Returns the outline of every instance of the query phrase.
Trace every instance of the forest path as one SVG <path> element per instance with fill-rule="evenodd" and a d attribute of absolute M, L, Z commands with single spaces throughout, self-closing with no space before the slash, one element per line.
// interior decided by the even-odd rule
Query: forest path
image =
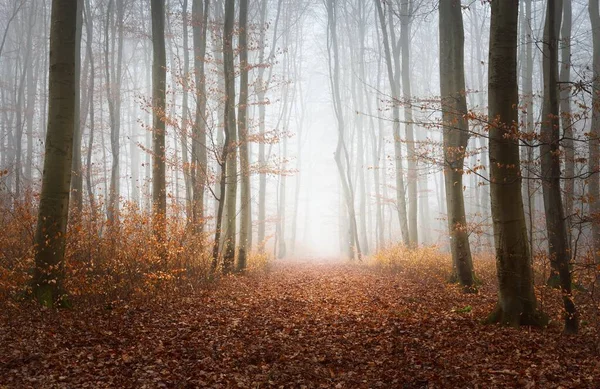
<path fill-rule="evenodd" d="M 202 291 L 191 297 L 172 297 L 160 302 L 149 302 L 107 310 L 81 307 L 73 311 L 43 312 L 38 310 L 2 318 L 0 325 L 0 387 L 118 387 L 205 387 L 209 388 L 318 387 L 348 388 L 455 387 L 499 387 L 537 385 L 541 387 L 593 387 L 592 381 L 600 378 L 598 363 L 583 339 L 561 337 L 559 328 L 540 331 L 515 330 L 478 324 L 492 307 L 496 297 L 484 290 L 478 295 L 465 295 L 430 275 L 409 272 L 394 274 L 367 267 L 338 262 L 295 262 L 275 263 L 268 271 L 250 275 L 226 277 L 211 289 Z"/>

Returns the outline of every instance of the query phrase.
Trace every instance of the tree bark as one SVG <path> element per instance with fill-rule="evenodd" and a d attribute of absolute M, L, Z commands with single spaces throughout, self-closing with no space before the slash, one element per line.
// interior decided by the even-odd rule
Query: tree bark
<path fill-rule="evenodd" d="M 469 138 L 468 123 L 466 119 L 467 109 L 464 66 L 464 34 L 462 13 L 460 0 L 448 0 L 440 2 L 439 8 L 440 64 L 440 84 L 444 130 L 443 135 L 444 172 L 450 244 L 453 261 L 453 267 L 459 282 L 467 290 L 471 290 L 474 286 L 473 266 L 466 219 L 463 189 L 464 160 Z"/>
<path fill-rule="evenodd" d="M 593 254 L 595 263 L 600 264 L 600 174 L 599 170 L 600 166 L 600 23 L 599 0 L 589 0 L 589 12 L 592 28 L 593 52 L 593 77 L 592 118 L 589 143 L 589 156 L 588 160 L 590 176 L 588 183 L 588 192 L 590 200 L 590 214 L 592 218 L 592 230 Z"/>
<path fill-rule="evenodd" d="M 166 54 L 164 28 L 165 24 L 165 0 L 151 0 L 153 54 L 152 77 L 152 98 L 153 122 L 152 141 L 153 145 L 152 168 L 153 231 L 159 247 L 159 254 L 162 260 L 166 260 L 166 251 L 164 247 L 166 240 L 166 210 L 167 206 L 166 193 L 165 140 L 166 130 L 163 118 L 165 113 L 166 95 Z"/>
<path fill-rule="evenodd" d="M 225 80 L 225 89 L 226 93 L 224 122 L 225 126 L 225 141 L 224 148 L 228 149 L 227 154 L 227 158 L 223 160 L 225 164 L 227 182 L 226 191 L 221 193 L 221 201 L 225 200 L 226 213 L 225 226 L 223 264 L 223 272 L 226 274 L 233 271 L 235 259 L 236 237 L 236 222 L 237 216 L 236 212 L 237 188 L 237 141 L 236 124 L 235 101 L 235 77 L 233 44 L 233 40 L 235 17 L 235 0 L 226 0 L 225 5 L 225 18 L 223 38 L 223 61 Z"/>
<path fill-rule="evenodd" d="M 533 273 L 527 235 L 521 190 L 520 163 L 518 141 L 518 115 L 517 56 L 518 0 L 491 0 L 491 16 L 488 87 L 489 103 L 489 150 L 492 216 L 494 228 L 497 272 L 499 287 L 499 299 L 497 307 L 488 318 L 488 322 L 498 322 L 512 326 L 527 325 L 542 325 L 546 320 L 538 310 L 533 285 Z"/>
<path fill-rule="evenodd" d="M 82 135 L 83 131 L 81 113 L 81 106 L 83 102 L 81 98 L 81 77 L 82 73 L 81 58 L 81 44 L 83 28 L 83 0 L 77 0 L 76 5 L 79 9 L 77 16 L 76 45 L 76 52 L 75 56 L 76 60 L 76 95 L 74 141 L 73 139 L 72 180 L 71 184 L 72 200 L 72 207 L 77 214 L 82 210 L 83 204 L 83 187 L 81 146 L 82 142 Z M 91 40 L 91 37 L 86 38 Z"/>
<path fill-rule="evenodd" d="M 24 129 L 24 125 L 23 120 L 27 121 L 28 114 L 24 108 L 27 106 L 25 91 L 27 83 L 27 75 L 29 70 L 33 65 L 33 40 L 34 18 L 35 14 L 34 9 L 31 9 L 27 20 L 25 54 L 19 77 L 17 93 L 16 110 L 15 146 L 16 150 L 15 175 L 15 197 L 18 202 L 22 200 L 23 185 L 22 181 L 23 177 L 23 159 L 22 140 Z M 18 65 L 19 61 L 14 62 Z"/>
<path fill-rule="evenodd" d="M 186 216 L 188 222 L 193 220 L 193 183 L 191 174 L 193 161 L 190 161 L 189 152 L 189 139 L 188 128 L 190 120 L 189 97 L 190 86 L 188 81 L 190 76 L 190 65 L 189 54 L 190 50 L 189 43 L 189 25 L 188 0 L 184 0 L 182 4 L 183 34 L 183 86 L 182 109 L 181 142 L 183 169 L 184 176 L 185 194 Z"/>
<path fill-rule="evenodd" d="M 334 107 L 337 120 L 337 126 L 338 140 L 335 155 L 336 166 L 337 166 L 350 228 L 350 246 L 353 250 L 352 257 L 356 255 L 360 261 L 362 256 L 358 232 L 354 202 L 354 197 L 350 169 L 350 162 L 345 140 L 345 128 L 342 102 L 340 92 L 340 72 L 339 47 L 337 37 L 336 14 L 336 7 L 335 0 L 328 0 L 326 4 L 328 16 L 328 50 L 329 68 Z"/>
<path fill-rule="evenodd" d="M 544 204 L 550 260 L 553 268 L 559 275 L 565 310 L 565 333 L 576 333 L 578 329 L 578 317 L 576 309 L 571 297 L 571 285 L 570 258 L 568 246 L 568 238 L 561 195 L 560 181 L 561 177 L 560 160 L 560 123 L 558 77 L 558 53 L 559 33 L 562 8 L 562 0 L 548 0 L 547 6 L 543 48 L 544 96 L 541 129 L 541 162 Z"/>
<path fill-rule="evenodd" d="M 247 126 L 248 88 L 248 21 L 248 0 L 240 0 L 239 7 L 239 33 L 240 75 L 240 93 L 238 111 L 238 133 L 240 144 L 241 189 L 240 235 L 239 241 L 237 270 L 241 271 L 245 270 L 247 262 L 247 256 L 248 252 L 251 248 L 249 244 L 252 231 L 251 226 L 251 211 L 250 176 L 248 131 Z"/>
<path fill-rule="evenodd" d="M 265 39 L 267 10 L 268 0 L 262 0 L 260 16 L 260 35 L 259 40 L 261 44 L 258 61 L 260 66 L 258 70 L 258 75 L 256 84 L 259 115 L 259 133 L 261 138 L 265 136 L 266 103 L 265 99 L 266 91 L 264 76 L 265 71 L 264 67 L 265 57 Z M 264 139 L 262 139 L 258 146 L 259 151 L 258 155 L 259 175 L 258 213 L 257 239 L 261 248 L 264 248 L 265 232 L 266 228 L 266 192 L 265 151 Z M 277 25 L 278 17 L 274 28 L 277 29 Z"/>
<path fill-rule="evenodd" d="M 409 240 L 412 247 L 418 246 L 418 191 L 417 168 L 417 161 L 415 151 L 415 139 L 413 125 L 412 95 L 411 88 L 410 57 L 410 48 L 411 20 L 413 12 L 413 0 L 405 0 L 401 2 L 400 15 L 401 28 L 400 37 L 400 44 L 402 55 L 402 83 L 404 103 L 404 112 L 407 148 L 408 198 L 408 218 Z"/>
<path fill-rule="evenodd" d="M 42 304 L 49 307 L 62 306 L 66 305 L 64 286 L 64 261 L 70 188 L 73 139 L 74 132 L 76 79 L 75 75 L 76 31 L 77 7 L 73 7 L 72 0 L 52 0 L 50 51 L 49 92 L 48 126 L 45 147 L 44 168 L 35 240 L 35 267 L 32 282 L 33 295 Z"/>
<path fill-rule="evenodd" d="M 535 131 L 534 112 L 533 71 L 533 34 L 530 26 L 532 22 L 532 7 L 531 0 L 525 0 L 525 15 L 523 15 L 521 23 L 522 35 L 524 38 L 523 47 L 524 59 L 523 57 L 522 70 L 523 100 L 522 105 L 525 110 L 524 116 L 525 128 L 525 132 L 528 139 L 533 137 Z M 534 168 L 534 147 L 530 144 L 526 144 L 522 146 L 522 164 L 524 164 L 523 173 L 524 178 L 522 190 L 525 197 L 526 224 L 528 229 L 528 243 L 531 251 L 534 245 L 534 221 L 536 208 L 534 180 L 534 176 L 532 172 Z"/>
<path fill-rule="evenodd" d="M 28 185 L 32 185 L 33 181 L 33 145 L 34 139 L 33 135 L 34 127 L 35 107 L 37 91 L 37 84 L 39 76 L 39 60 L 36 61 L 36 65 L 35 67 L 33 60 L 27 70 L 27 112 L 26 116 L 27 134 L 27 141 L 26 160 L 24 177 L 27 181 Z M 30 28 L 32 29 L 36 27 L 35 19 L 37 15 L 37 6 L 34 5 L 32 11 L 34 14 L 32 23 Z M 36 73 L 34 77 L 34 72 Z"/>
<path fill-rule="evenodd" d="M 257 236 L 259 244 L 264 248 L 266 228 L 266 194 L 267 174 L 266 176 L 267 164 L 265 150 L 266 105 L 268 104 L 266 97 L 266 93 L 269 87 L 273 68 L 270 63 L 274 56 L 277 43 L 279 23 L 280 19 L 283 0 L 278 0 L 277 11 L 274 23 L 270 54 L 265 59 L 265 47 L 266 23 L 268 4 L 268 0 L 263 0 L 261 4 L 260 21 L 261 29 L 259 41 L 262 42 L 259 53 L 259 65 L 256 91 L 259 108 L 259 132 L 261 140 L 258 147 L 259 151 L 258 160 L 259 169 L 258 220 Z M 265 77 L 265 67 L 270 67 L 269 75 Z"/>
<path fill-rule="evenodd" d="M 559 82 L 560 80 L 560 113 L 563 132 L 564 166 L 564 175 L 566 179 L 564 187 L 565 193 L 564 203 L 565 215 L 568 221 L 573 214 L 573 210 L 575 174 L 575 157 L 573 125 L 571 103 L 571 89 L 568 85 L 571 79 L 571 42 L 572 20 L 572 0 L 563 0 L 563 16 L 561 32 L 561 60 Z M 571 245 L 571 237 L 570 226 L 568 226 L 569 246 Z"/>
<path fill-rule="evenodd" d="M 95 74 L 95 64 L 93 54 L 92 39 L 87 39 L 86 47 L 87 55 L 89 59 L 90 68 L 87 104 L 89 104 L 90 127 L 86 161 L 86 184 L 91 211 L 93 216 L 95 214 L 95 205 L 92 178 L 92 156 L 94 140 L 95 119 L 94 102 Z M 91 37 L 93 33 L 93 21 L 91 14 L 90 0 L 86 0 L 83 10 L 86 24 L 86 33 L 88 37 Z"/>
<path fill-rule="evenodd" d="M 107 91 L 110 125 L 111 154 L 112 158 L 109 199 L 107 206 L 107 212 L 108 218 L 112 223 L 118 220 L 120 196 L 120 165 L 119 161 L 120 155 L 121 108 L 121 94 L 123 43 L 123 29 L 124 7 L 123 0 L 109 0 L 107 12 L 107 20 L 105 28 L 105 72 L 107 84 Z M 116 5 L 115 14 L 111 16 L 113 4 L 116 1 Z M 153 42 L 155 42 L 154 35 L 153 36 Z"/>
<path fill-rule="evenodd" d="M 410 238 L 408 224 L 408 218 L 406 210 L 406 196 L 405 192 L 402 162 L 402 148 L 400 131 L 399 107 L 395 102 L 393 108 L 394 130 L 394 153 L 396 170 L 395 174 L 396 180 L 396 205 L 401 231 L 403 245 L 410 246 Z M 388 36 L 384 14 L 381 2 L 383 0 L 374 0 L 376 5 L 379 17 L 382 34 L 389 82 L 393 100 L 396 102 L 399 100 L 398 82 L 396 78 L 400 76 L 400 68 L 398 55 L 395 54 L 399 51 L 394 49 L 395 67 L 396 71 L 394 73 L 394 68 L 392 62 L 392 50 L 390 47 L 390 39 Z M 393 26 L 390 26 L 391 42 L 394 48 L 396 47 L 393 31 Z"/>
<path fill-rule="evenodd" d="M 209 8 L 209 0 L 193 0 L 192 9 L 193 29 L 194 61 L 196 92 L 196 107 L 193 138 L 192 143 L 192 156 L 193 162 L 191 175 L 193 191 L 192 222 L 196 233 L 201 233 L 204 229 L 205 222 L 204 211 L 204 195 L 207 177 L 206 123 L 206 107 L 207 101 L 206 94 L 205 63 L 207 40 L 207 31 Z"/>

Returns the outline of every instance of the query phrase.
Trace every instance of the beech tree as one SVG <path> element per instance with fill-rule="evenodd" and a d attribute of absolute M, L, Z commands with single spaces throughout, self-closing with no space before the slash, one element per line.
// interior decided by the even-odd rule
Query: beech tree
<path fill-rule="evenodd" d="M 442 1 L 439 6 L 440 44 L 440 84 L 444 130 L 443 137 L 444 165 L 444 172 L 450 241 L 454 269 L 458 280 L 467 289 L 474 287 L 473 267 L 466 220 L 463 192 L 463 180 L 465 152 L 468 144 L 469 136 L 467 118 L 467 106 L 465 92 L 464 65 L 464 32 L 461 5 L 460 0 Z"/>
<path fill-rule="evenodd" d="M 394 104 L 393 108 L 394 130 L 394 148 L 396 188 L 396 195 L 398 218 L 399 218 L 403 244 L 410 245 L 410 239 L 408 218 L 406 210 L 406 198 L 404 180 L 404 170 L 402 164 L 402 147 L 400 131 L 400 114 L 398 104 Z M 383 39 L 383 44 L 389 84 L 392 92 L 392 97 L 395 102 L 399 101 L 400 57 L 400 52 L 395 41 L 395 35 L 392 23 L 386 26 L 385 16 L 381 0 L 374 0 L 376 5 Z M 390 15 L 388 20 L 392 20 Z M 390 32 L 388 37 L 388 28 Z"/>
<path fill-rule="evenodd" d="M 64 287 L 64 261 L 66 241 L 66 234 L 69 205 L 73 139 L 75 123 L 75 91 L 77 87 L 75 74 L 76 30 L 78 7 L 74 7 L 71 0 L 52 0 L 50 43 L 50 54 L 48 126 L 45 147 L 44 169 L 43 173 L 35 241 L 36 246 L 34 275 L 32 281 L 33 294 L 40 303 L 48 307 L 63 306 L 67 304 Z"/>
<path fill-rule="evenodd" d="M 542 324 L 546 319 L 538 309 L 533 286 L 533 272 L 522 200 L 519 151 L 518 142 L 518 111 L 517 60 L 518 0 L 491 0 L 491 14 L 488 89 L 489 107 L 489 146 L 491 207 L 494 231 L 499 300 L 496 308 L 488 318 L 488 322 L 498 322 L 513 326 Z"/>
<path fill-rule="evenodd" d="M 558 77 L 558 54 L 559 32 L 562 10 L 562 0 L 548 0 L 544 36 L 543 58 L 544 64 L 544 100 L 541 130 L 541 161 L 543 184 L 544 205 L 548 235 L 549 256 L 553 267 L 559 274 L 566 314 L 565 321 L 565 332 L 576 333 L 578 329 L 578 319 L 576 309 L 570 295 L 572 290 L 571 283 L 569 245 L 560 185 L 561 174 L 559 142 L 560 138 L 560 123 Z"/>
<path fill-rule="evenodd" d="M 404 104 L 404 115 L 405 123 L 407 148 L 408 198 L 408 224 L 410 244 L 415 248 L 418 244 L 419 240 L 418 235 L 418 204 L 417 163 L 415 149 L 415 142 L 412 101 L 410 61 L 410 46 L 411 26 L 414 9 L 414 4 L 413 0 L 402 0 L 400 8 L 400 22 L 401 28 L 399 42 L 402 58 L 402 84 Z M 392 23 L 389 30 L 393 30 Z"/>
<path fill-rule="evenodd" d="M 237 152 L 236 147 L 237 139 L 235 105 L 235 99 L 233 38 L 235 18 L 235 0 L 225 0 L 225 15 L 223 33 L 223 65 L 225 81 L 225 93 L 224 126 L 225 139 L 221 156 L 221 169 L 219 206 L 217 216 L 217 225 L 213 253 L 213 271 L 216 270 L 219 253 L 220 236 L 224 231 L 223 266 L 223 272 L 228 273 L 233 270 L 235 258 L 236 238 L 236 226 L 237 178 Z M 221 221 L 225 207 L 226 209 L 225 220 Z"/>
<path fill-rule="evenodd" d="M 124 0 L 109 0 L 107 10 L 105 31 L 104 62 L 107 91 L 107 99 L 110 122 L 110 143 L 112 159 L 109 195 L 109 199 L 107 209 L 108 219 L 114 222 L 118 219 L 120 196 L 120 165 L 119 161 L 121 154 L 120 135 L 121 137 L 121 87 L 123 66 L 124 18 Z M 153 43 L 156 39 L 153 29 Z M 117 50 L 110 55 L 111 49 Z M 154 109 L 159 109 L 159 105 Z"/>
<path fill-rule="evenodd" d="M 600 220 L 600 176 L 600 88 L 600 17 L 599 0 L 589 0 L 589 5 L 588 9 L 591 22 L 592 32 L 593 55 L 592 74 L 593 79 L 592 84 L 592 118 L 589 139 L 589 145 L 588 164 L 590 175 L 588 185 L 589 209 L 592 220 L 592 246 L 593 254 L 596 263 L 600 263 Z"/>
<path fill-rule="evenodd" d="M 347 214 L 350 232 L 349 236 L 350 240 L 349 245 L 353 251 L 352 256 L 356 255 L 360 261 L 362 255 L 358 233 L 351 175 L 350 170 L 350 161 L 345 138 L 345 128 L 340 91 L 340 63 L 339 46 L 337 38 L 338 34 L 336 20 L 336 0 L 328 0 L 326 4 L 328 19 L 328 50 L 329 68 L 334 109 L 337 121 L 337 145 L 334 157 L 338 171 L 340 181 L 344 198 L 344 204 Z"/>
<path fill-rule="evenodd" d="M 562 26 L 560 32 L 560 70 L 559 79 L 561 122 L 563 132 L 564 164 L 564 176 L 567 178 L 564 185 L 565 194 L 564 197 L 564 210 L 565 216 L 569 221 L 574 211 L 575 167 L 574 122 L 573 117 L 573 112 L 571 106 L 571 97 L 572 91 L 569 85 L 571 78 L 571 48 L 572 42 L 571 38 L 572 28 L 572 0 L 562 0 L 563 5 Z M 568 227 L 567 235 L 572 236 Z M 571 239 L 569 238 L 569 247 L 571 247 Z"/>
<path fill-rule="evenodd" d="M 152 195 L 154 219 L 153 224 L 154 234 L 160 245 L 165 243 L 166 236 L 166 216 L 167 208 L 165 152 L 166 140 L 166 128 L 164 120 L 166 105 L 166 55 L 164 30 L 165 12 L 165 0 L 151 0 L 153 54 L 152 77 L 152 103 L 153 115 L 152 138 L 153 149 L 152 168 Z M 167 253 L 161 252 L 161 257 L 165 257 Z"/>
<path fill-rule="evenodd" d="M 251 247 L 252 224 L 251 213 L 250 183 L 249 150 L 247 122 L 248 94 L 248 75 L 249 71 L 248 56 L 248 0 L 240 0 L 239 21 L 240 69 L 240 93 L 238 111 L 238 134 L 240 142 L 241 189 L 240 235 L 237 270 L 244 270 L 246 267 L 248 251 Z"/>
<path fill-rule="evenodd" d="M 206 128 L 206 107 L 207 103 L 206 90 L 206 79 L 205 64 L 207 41 L 208 20 L 209 10 L 209 0 L 193 0 L 192 7 L 194 58 L 194 70 L 196 93 L 196 105 L 192 144 L 192 159 L 193 159 L 191 176 L 193 192 L 192 219 L 196 233 L 201 233 L 204 229 L 204 220 L 205 216 L 204 209 L 204 196 L 207 178 L 207 166 L 208 162 L 206 141 L 207 143 Z"/>

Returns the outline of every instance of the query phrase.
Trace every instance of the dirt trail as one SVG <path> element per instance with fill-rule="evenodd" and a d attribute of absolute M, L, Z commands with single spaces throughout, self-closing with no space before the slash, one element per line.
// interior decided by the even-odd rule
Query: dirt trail
<path fill-rule="evenodd" d="M 248 388 L 279 387 L 310 388 L 495 387 L 518 386 L 545 387 L 594 387 L 599 381 L 599 368 L 585 339 L 561 337 L 559 329 L 522 331 L 480 325 L 479 320 L 493 306 L 494 294 L 463 295 L 437 280 L 424 280 L 417 276 L 395 275 L 367 268 L 339 263 L 297 261 L 293 263 L 277 264 L 264 274 L 232 277 L 220 281 L 219 286 L 193 297 L 175 298 L 167 302 L 105 310 L 101 309 L 77 310 L 70 312 L 22 312 L 19 317 L 2 317 L 0 324 L 0 387 L 173 387 Z"/>

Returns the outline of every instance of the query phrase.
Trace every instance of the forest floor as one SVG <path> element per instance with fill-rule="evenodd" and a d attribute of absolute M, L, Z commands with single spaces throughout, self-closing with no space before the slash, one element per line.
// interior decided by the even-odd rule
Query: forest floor
<path fill-rule="evenodd" d="M 53 311 L 20 305 L 0 312 L 0 388 L 91 387 L 122 388 L 186 387 L 237 388 L 289 387 L 298 388 L 467 388 L 526 387 L 537 388 L 600 387 L 600 364 L 593 329 L 584 327 L 580 336 L 562 336 L 560 322 L 542 329 L 513 329 L 480 324 L 496 300 L 494 287 L 483 285 L 478 294 L 464 295 L 455 287 L 418 273 L 385 271 L 379 268 L 324 261 L 318 263 L 300 262 L 273 265 L 266 271 L 245 276 L 227 277 L 210 288 L 186 297 L 166 296 L 159 301 L 146 301 L 107 309 L 100 307 L 77 307 L 72 310 Z"/>

